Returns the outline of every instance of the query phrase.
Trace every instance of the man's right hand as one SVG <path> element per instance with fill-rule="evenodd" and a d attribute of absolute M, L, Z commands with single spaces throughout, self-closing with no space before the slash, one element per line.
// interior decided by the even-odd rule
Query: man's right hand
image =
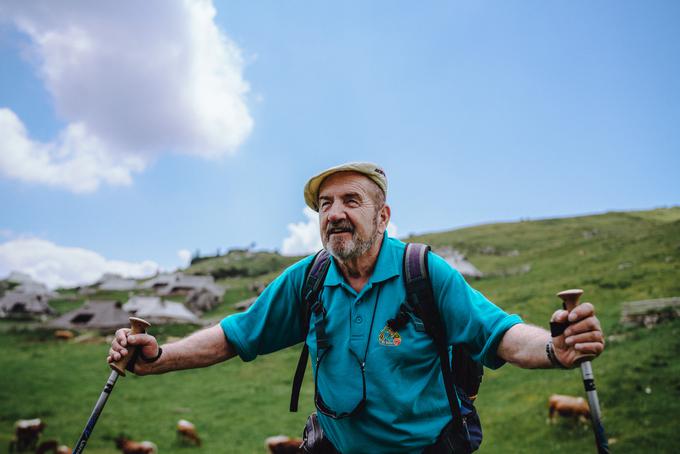
<path fill-rule="evenodd" d="M 131 330 L 128 328 L 123 328 L 116 331 L 107 359 L 107 363 L 115 362 L 128 355 L 130 347 L 135 346 L 141 349 L 141 354 L 148 358 L 153 358 L 158 355 L 159 347 L 157 340 L 152 336 L 148 334 L 130 334 Z M 146 363 L 138 359 L 135 364 L 134 373 L 138 375 L 144 375 Z"/>

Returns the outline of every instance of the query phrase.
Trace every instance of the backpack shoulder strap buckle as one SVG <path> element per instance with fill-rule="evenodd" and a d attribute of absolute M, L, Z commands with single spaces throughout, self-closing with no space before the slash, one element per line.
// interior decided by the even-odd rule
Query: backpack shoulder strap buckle
<path fill-rule="evenodd" d="M 323 305 L 318 298 L 331 262 L 329 253 L 325 249 L 321 249 L 315 256 L 305 273 L 305 279 L 300 296 L 301 302 L 300 306 L 301 328 L 305 340 L 309 329 L 309 324 L 312 311 L 320 311 L 317 313 L 324 311 Z M 300 392 L 309 356 L 309 352 L 308 345 L 304 341 L 303 346 L 298 362 L 292 384 L 291 399 L 289 408 L 291 412 L 297 412 Z M 323 347 L 328 348 L 324 329 L 322 329 L 323 333 L 322 338 Z"/>

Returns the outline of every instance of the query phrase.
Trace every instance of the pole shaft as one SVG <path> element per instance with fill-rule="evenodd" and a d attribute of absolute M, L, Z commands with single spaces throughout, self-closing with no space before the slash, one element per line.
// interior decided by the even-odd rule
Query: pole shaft
<path fill-rule="evenodd" d="M 87 443 L 97 421 L 119 376 L 117 371 L 113 370 L 110 375 L 104 388 L 92 412 L 84 430 L 81 435 L 72 452 L 72 454 L 78 454 L 82 453 Z"/>
<path fill-rule="evenodd" d="M 592 366 L 590 361 L 586 361 L 580 364 L 584 386 L 587 396 L 598 452 L 600 454 L 609 454 L 608 442 L 601 419 L 601 412 L 593 374 Z"/>

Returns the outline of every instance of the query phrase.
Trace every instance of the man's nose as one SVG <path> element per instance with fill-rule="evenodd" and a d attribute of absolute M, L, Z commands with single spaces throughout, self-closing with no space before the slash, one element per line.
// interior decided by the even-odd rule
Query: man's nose
<path fill-rule="evenodd" d="M 332 223 L 347 218 L 343 207 L 341 203 L 333 203 L 328 211 L 328 221 Z"/>

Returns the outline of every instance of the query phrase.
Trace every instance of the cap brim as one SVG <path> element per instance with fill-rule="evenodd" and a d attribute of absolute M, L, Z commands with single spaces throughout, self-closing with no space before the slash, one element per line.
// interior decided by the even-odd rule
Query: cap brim
<path fill-rule="evenodd" d="M 340 172 L 355 172 L 364 175 L 374 182 L 386 195 L 387 191 L 387 181 L 381 168 L 373 163 L 363 162 L 353 162 L 344 164 L 330 168 L 312 177 L 305 186 L 304 191 L 304 198 L 307 205 L 315 211 L 318 211 L 318 194 L 320 187 L 325 179 L 333 174 Z M 383 176 L 378 175 L 379 171 Z"/>

